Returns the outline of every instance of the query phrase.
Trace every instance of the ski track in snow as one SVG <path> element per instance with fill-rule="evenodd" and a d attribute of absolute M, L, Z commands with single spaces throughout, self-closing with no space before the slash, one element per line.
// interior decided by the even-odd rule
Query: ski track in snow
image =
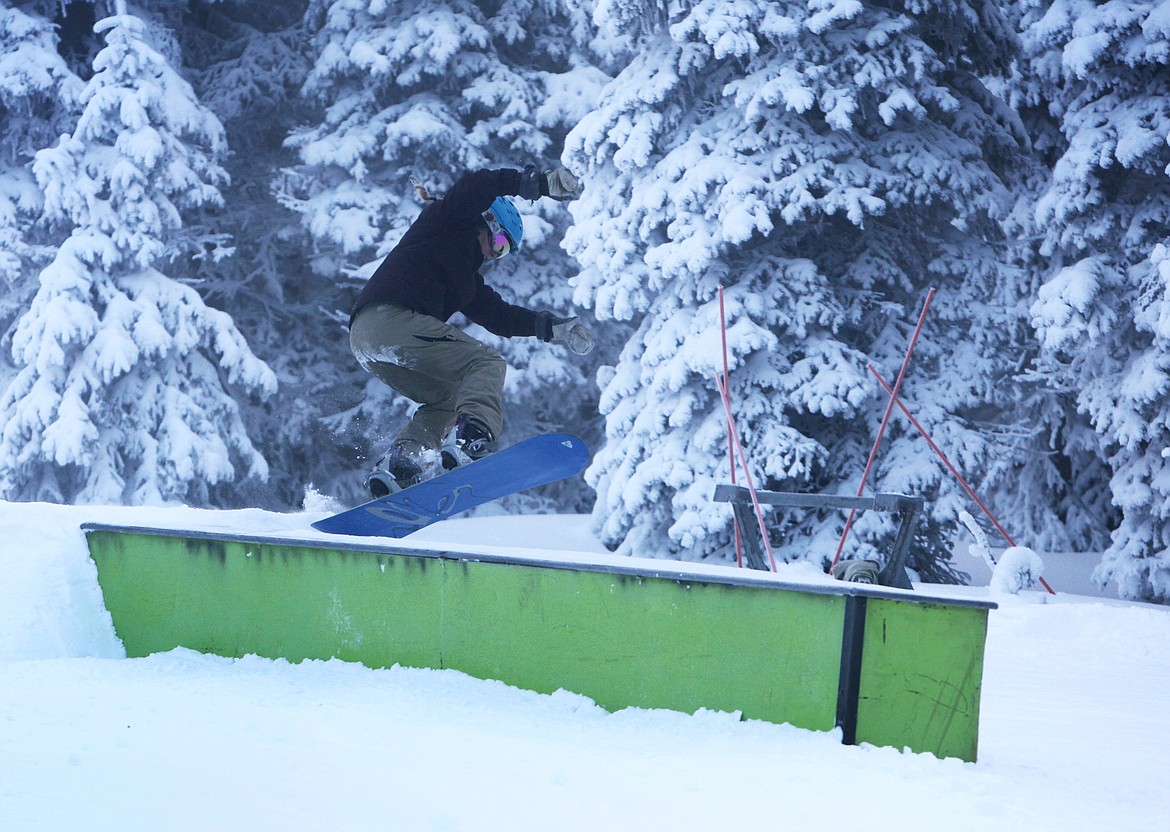
<path fill-rule="evenodd" d="M 308 526 L 308 515 L 120 508 L 0 504 L 0 704 L 0 827 L 7 832 L 38 830 L 596 830 L 805 828 L 902 832 L 1000 829 L 1161 832 L 1170 795 L 1163 752 L 1170 743 L 1170 609 L 1039 593 L 1002 597 L 990 618 L 981 712 L 980 761 L 974 765 L 886 748 L 840 746 L 837 735 L 739 719 L 736 714 L 627 710 L 609 714 L 573 692 L 542 695 L 454 672 L 401 668 L 374 670 L 336 660 L 293 663 L 250 657 L 233 660 L 180 649 L 142 659 L 125 659 L 104 608 L 79 524 L 87 520 L 138 525 L 186 524 L 195 529 L 293 532 Z M 464 520 L 500 546 L 532 539 L 530 518 Z M 557 521 L 568 545 L 577 546 L 586 524 Z"/>

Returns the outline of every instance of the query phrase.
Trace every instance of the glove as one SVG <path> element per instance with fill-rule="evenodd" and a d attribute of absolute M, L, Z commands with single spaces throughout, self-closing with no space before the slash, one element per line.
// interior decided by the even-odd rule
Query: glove
<path fill-rule="evenodd" d="M 581 182 L 571 171 L 564 167 L 559 167 L 543 173 L 540 180 L 541 194 L 562 202 L 577 199 L 581 195 L 583 188 Z"/>
<path fill-rule="evenodd" d="M 572 352 L 578 355 L 588 355 L 594 348 L 594 340 L 590 331 L 575 316 L 567 319 L 558 319 L 552 326 L 552 340 L 565 343 Z"/>
<path fill-rule="evenodd" d="M 550 312 L 545 311 L 537 313 L 536 326 L 536 336 L 545 342 L 554 341 L 564 342 L 573 353 L 580 355 L 586 355 L 594 349 L 594 340 L 592 334 L 579 320 L 578 316 L 566 317 L 558 317 Z"/>
<path fill-rule="evenodd" d="M 568 201 L 578 198 L 582 191 L 582 185 L 575 175 L 565 167 L 559 167 L 541 174 L 534 165 L 529 164 L 522 171 L 518 194 L 521 198 L 533 201 L 544 195 L 559 201 Z"/>

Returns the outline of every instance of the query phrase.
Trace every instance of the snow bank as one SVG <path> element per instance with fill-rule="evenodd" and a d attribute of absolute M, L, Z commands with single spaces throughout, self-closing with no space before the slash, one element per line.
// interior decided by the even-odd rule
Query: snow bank
<path fill-rule="evenodd" d="M 884 748 L 840 746 L 837 735 L 742 720 L 735 714 L 627 710 L 611 715 L 576 693 L 541 695 L 449 671 L 373 670 L 337 661 L 292 663 L 249 657 L 233 660 L 180 650 L 136 660 L 122 659 L 78 525 L 84 522 L 294 534 L 316 516 L 167 509 L 0 505 L 0 816 L 4 832 L 165 830 L 535 830 L 660 829 L 683 830 L 794 828 L 911 832 L 1005 828 L 1044 832 L 1162 832 L 1170 787 L 1162 772 L 1170 730 L 1164 692 L 1170 688 L 1170 609 L 1030 591 L 1003 597 L 991 615 L 984 679 L 980 763 L 968 764 Z M 552 536 L 570 551 L 600 554 L 579 518 L 492 518 L 443 523 L 431 530 L 426 544 L 442 548 L 444 532 L 485 545 L 523 547 Z"/>

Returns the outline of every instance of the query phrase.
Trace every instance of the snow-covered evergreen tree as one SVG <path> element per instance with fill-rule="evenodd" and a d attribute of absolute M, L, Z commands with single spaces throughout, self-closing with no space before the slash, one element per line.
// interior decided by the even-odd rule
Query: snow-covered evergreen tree
<path fill-rule="evenodd" d="M 345 295 L 335 300 L 335 323 L 343 333 L 352 296 L 421 210 L 422 204 L 410 182 L 413 177 L 439 195 L 464 171 L 485 167 L 555 166 L 564 134 L 590 107 L 605 77 L 582 60 L 575 45 L 586 40 L 584 19 L 568 14 L 560 3 L 529 0 L 478 2 L 432 0 L 404 5 L 373 0 L 313 0 L 308 13 L 309 27 L 317 33 L 318 58 L 304 91 L 324 106 L 323 120 L 291 135 L 290 144 L 299 150 L 303 164 L 286 181 L 285 199 L 301 211 L 319 249 L 313 266 L 330 279 L 347 282 Z M 596 436 L 596 397 L 588 382 L 587 365 L 561 348 L 526 339 L 499 339 L 477 328 L 474 334 L 498 347 L 512 368 L 507 381 L 504 442 L 558 426 L 581 432 L 587 440 Z M 538 309 L 568 310 L 575 266 L 558 246 L 570 216 L 562 207 L 546 200 L 521 207 L 526 227 L 523 255 L 488 267 L 484 277 L 509 300 Z M 337 431 L 364 432 L 373 454 L 395 431 L 409 404 L 370 379 L 362 406 L 338 416 Z M 589 496 L 582 490 L 553 497 L 567 510 L 580 506 Z M 336 345 L 341 360 L 350 360 L 344 339 Z"/>
<path fill-rule="evenodd" d="M 207 258 L 186 261 L 185 277 L 196 281 L 207 303 L 229 313 L 254 350 L 278 375 L 282 395 L 264 401 L 238 400 L 248 432 L 270 466 L 268 482 L 249 480 L 245 489 L 233 488 L 232 503 L 287 508 L 300 507 L 307 484 L 349 500 L 358 497 L 356 487 L 347 492 L 341 485 L 354 477 L 354 442 L 337 437 L 324 420 L 357 402 L 358 375 L 365 376 L 345 351 L 344 327 L 327 312 L 344 283 L 334 274 L 322 274 L 312 268 L 311 241 L 299 215 L 279 202 L 274 186 L 297 161 L 296 152 L 283 144 L 288 131 L 321 115 L 299 92 L 311 65 L 310 42 L 302 23 L 308 0 L 232 0 L 190 7 L 165 0 L 150 0 L 150 14 L 174 34 L 184 73 L 200 99 L 223 123 L 231 153 L 222 163 L 232 180 L 221 188 L 224 203 L 215 216 L 216 228 L 230 233 L 231 258 L 217 261 Z"/>
<path fill-rule="evenodd" d="M 225 150 L 222 127 L 150 42 L 141 19 L 124 13 L 98 22 L 107 44 L 94 59 L 94 74 L 80 96 L 84 108 L 73 132 L 37 155 L 34 171 L 44 194 L 45 219 L 73 227 L 51 264 L 40 273 L 40 289 L 13 333 L 13 354 L 20 371 L 0 397 L 4 425 L 0 440 L 0 495 L 6 498 L 153 503 L 178 500 L 206 503 L 210 487 L 247 475 L 266 476 L 266 464 L 247 435 L 226 384 L 261 394 L 273 392 L 275 377 L 252 353 L 227 314 L 208 308 L 194 289 L 160 272 L 170 258 L 207 248 L 188 232 L 184 219 L 218 203 L 225 176 L 219 161 Z"/>
<path fill-rule="evenodd" d="M 1016 91 L 1023 105 L 1048 111 L 1065 144 L 1054 149 L 1051 179 L 1035 204 L 1035 219 L 1045 271 L 1031 312 L 1042 351 L 1037 369 L 1061 395 L 1065 410 L 1078 413 L 1067 420 L 1066 433 L 1084 436 L 1086 421 L 1096 434 L 1092 455 L 1109 466 L 1093 481 L 1077 484 L 1088 497 L 1108 490 L 1120 519 L 1094 499 L 1098 525 L 1114 525 L 1111 543 L 1095 576 L 1102 582 L 1115 581 L 1123 597 L 1170 602 L 1170 461 L 1161 454 L 1170 443 L 1170 270 L 1167 251 L 1170 217 L 1170 6 L 1157 0 L 1099 2 L 1025 2 L 1025 59 Z"/>
<path fill-rule="evenodd" d="M 5 335 L 0 343 L 7 344 L 9 331 L 36 291 L 35 275 L 51 256 L 47 238 L 33 224 L 42 211 L 42 199 L 31 170 L 34 153 L 60 136 L 75 108 L 82 83 L 67 67 L 57 51 L 57 39 L 49 20 L 0 1 L 0 334 Z M 12 377 L 7 360 L 8 349 L 2 349 L 0 360 L 0 387 Z"/>
<path fill-rule="evenodd" d="M 602 378 L 608 442 L 588 473 L 599 494 L 594 514 L 605 542 L 623 552 L 686 557 L 729 556 L 732 535 L 728 507 L 711 502 L 713 486 L 728 479 L 725 420 L 713 380 L 721 365 L 717 287 L 725 284 L 734 414 L 759 487 L 854 493 L 887 399 L 865 368 L 872 361 L 892 383 L 929 286 L 940 288 L 902 397 L 964 470 L 979 472 L 1001 451 L 981 422 L 1006 405 L 1012 392 L 1002 385 L 1023 334 L 1018 273 L 1001 264 L 996 221 L 1009 202 L 1005 184 L 1026 141 L 1013 115 L 979 80 L 1005 71 L 1015 42 L 994 2 L 678 2 L 626 2 L 595 2 L 601 45 L 629 63 L 605 90 L 600 106 L 568 137 L 569 162 L 583 166 L 593 186 L 575 206 L 568 247 L 584 266 L 575 298 L 603 317 L 631 321 L 639 327 L 614 368 Z M 930 527 L 936 546 L 958 519 L 958 489 L 909 427 L 895 419 L 870 485 L 934 497 Z M 774 533 L 783 558 L 825 561 L 834 556 L 843 516 L 774 516 Z M 850 554 L 880 557 L 892 534 L 892 519 L 866 515 L 853 534 Z"/>
<path fill-rule="evenodd" d="M 1005 419 L 1001 429 L 1005 442 L 1014 448 L 992 463 L 988 472 L 994 503 L 1012 507 L 1003 518 L 1015 537 L 1042 551 L 1099 551 L 1107 545 L 1109 529 L 1116 524 L 1117 510 L 1111 506 L 1108 465 L 1099 453 L 1097 437 L 1088 419 L 1078 412 L 1074 397 L 1064 385 L 1064 381 L 1041 366 L 1040 355 L 1044 350 L 1029 321 L 1030 334 L 1016 363 L 1015 385 L 1017 401 L 1013 418 Z M 997 85 L 1022 120 L 1032 143 L 1031 164 L 1027 176 L 1015 187 L 1016 203 L 1003 223 L 1010 243 L 1003 255 L 1020 267 L 1027 285 L 1025 305 L 1031 307 L 1052 263 L 1042 251 L 1043 231 L 1037 227 L 1036 202 L 1049 186 L 1053 168 L 1067 146 L 1057 121 L 1047 109 L 1043 91 L 1048 82 L 1034 74 L 1027 59 L 1017 59 L 1010 77 Z M 1017 30 L 1032 10 L 1011 4 L 1007 7 Z"/>

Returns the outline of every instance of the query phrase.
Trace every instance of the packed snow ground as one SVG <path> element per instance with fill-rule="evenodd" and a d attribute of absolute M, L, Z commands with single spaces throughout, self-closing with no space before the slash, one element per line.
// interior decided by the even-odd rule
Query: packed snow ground
<path fill-rule="evenodd" d="M 541 695 L 449 671 L 368 668 L 336 661 L 290 663 L 251 657 L 235 660 L 178 650 L 142 659 L 126 659 L 107 614 L 79 525 L 86 522 L 300 535 L 321 512 L 290 515 L 169 509 L 71 507 L 0 503 L 0 827 L 4 832 L 182 830 L 639 830 L 796 829 L 919 832 L 1002 829 L 1065 832 L 1163 832 L 1170 798 L 1165 752 L 1170 745 L 1170 609 L 1067 594 L 999 596 L 990 620 L 983 690 L 979 763 L 969 764 L 885 748 L 840 746 L 837 735 L 738 719 L 735 714 L 628 710 L 610 714 L 573 692 Z M 417 535 L 418 543 L 440 547 L 473 541 L 482 549 L 535 545 L 606 558 L 580 518 L 496 518 L 449 521 Z"/>

